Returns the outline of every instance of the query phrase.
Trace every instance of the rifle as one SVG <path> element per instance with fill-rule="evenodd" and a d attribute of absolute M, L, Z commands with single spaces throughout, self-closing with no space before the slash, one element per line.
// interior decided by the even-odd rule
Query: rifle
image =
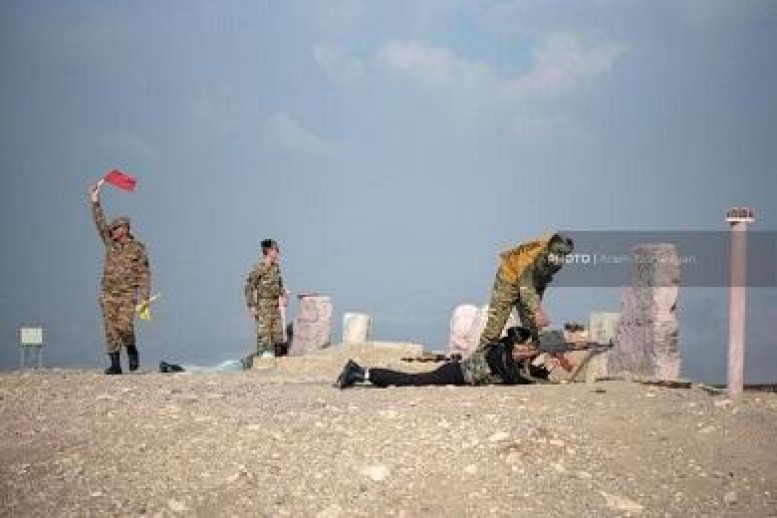
<path fill-rule="evenodd" d="M 462 359 L 462 355 L 458 353 L 448 354 L 433 352 L 424 352 L 417 356 L 407 357 L 402 357 L 401 360 L 407 362 L 435 362 L 433 363 L 442 362 L 457 362 Z"/>
<path fill-rule="evenodd" d="M 594 342 L 567 342 L 561 330 L 552 330 L 540 333 L 538 340 L 524 344 L 516 344 L 515 348 L 516 352 L 516 356 L 519 361 L 528 360 L 529 362 L 541 354 L 546 353 L 553 356 L 558 360 L 560 365 L 568 372 L 573 370 L 574 366 L 564 357 L 565 353 L 577 351 L 589 351 L 585 358 L 580 362 L 574 375 L 576 375 L 592 356 L 607 351 L 613 347 L 612 341 L 606 344 Z"/>
<path fill-rule="evenodd" d="M 606 344 L 595 342 L 570 342 L 565 339 L 562 331 L 558 330 L 540 332 L 538 340 L 522 344 L 516 344 L 518 351 L 525 350 L 525 353 L 518 352 L 521 354 L 526 354 L 527 357 L 535 356 L 541 353 L 557 354 L 561 354 L 569 352 L 594 349 L 603 351 L 613 347 L 612 341 Z"/>

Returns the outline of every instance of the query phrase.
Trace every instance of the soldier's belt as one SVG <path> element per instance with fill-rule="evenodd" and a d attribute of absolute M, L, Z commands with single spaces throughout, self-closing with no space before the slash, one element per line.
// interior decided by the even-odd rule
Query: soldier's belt
<path fill-rule="evenodd" d="M 101 289 L 101 295 L 104 295 L 116 297 L 131 297 L 135 296 L 135 290 L 123 291 L 110 290 L 106 289 Z"/>

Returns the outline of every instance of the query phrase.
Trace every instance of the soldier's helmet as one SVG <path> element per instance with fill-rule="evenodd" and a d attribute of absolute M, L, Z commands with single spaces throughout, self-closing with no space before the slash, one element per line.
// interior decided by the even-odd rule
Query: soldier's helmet
<path fill-rule="evenodd" d="M 548 245 L 549 252 L 566 256 L 571 253 L 574 249 L 574 244 L 572 239 L 566 237 L 559 233 L 555 233 L 552 237 Z"/>
<path fill-rule="evenodd" d="M 559 271 L 566 261 L 566 257 L 574 251 L 574 244 L 572 239 L 565 237 L 558 233 L 553 235 L 548 244 L 548 270 L 551 275 Z"/>
<path fill-rule="evenodd" d="M 125 216 L 120 216 L 112 219 L 109 226 L 111 230 L 112 230 L 121 226 L 125 226 L 128 230 L 130 227 L 130 219 Z"/>

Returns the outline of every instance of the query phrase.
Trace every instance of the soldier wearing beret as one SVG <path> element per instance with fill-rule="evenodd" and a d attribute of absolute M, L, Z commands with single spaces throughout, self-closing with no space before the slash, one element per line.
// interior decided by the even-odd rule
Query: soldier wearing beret
<path fill-rule="evenodd" d="M 145 247 L 140 241 L 136 240 L 130 231 L 130 219 L 123 216 L 117 217 L 107 223 L 100 202 L 101 181 L 89 188 L 93 218 L 99 235 L 105 247 L 103 272 L 101 284 L 100 301 L 105 331 L 106 348 L 110 361 L 110 366 L 105 370 L 105 374 L 122 374 L 120 352 L 123 347 L 127 351 L 129 371 L 135 371 L 139 365 L 139 357 L 134 330 L 134 321 L 136 304 L 148 304 L 150 289 L 150 267 Z"/>
<path fill-rule="evenodd" d="M 279 263 L 280 250 L 276 240 L 266 239 L 261 242 L 262 258 L 252 269 L 249 274 L 245 286 L 245 293 L 246 303 L 250 314 L 255 318 L 256 334 L 256 355 L 260 356 L 265 355 L 280 356 L 286 354 L 288 349 L 284 339 L 280 306 L 287 304 L 287 295 L 284 288 Z"/>

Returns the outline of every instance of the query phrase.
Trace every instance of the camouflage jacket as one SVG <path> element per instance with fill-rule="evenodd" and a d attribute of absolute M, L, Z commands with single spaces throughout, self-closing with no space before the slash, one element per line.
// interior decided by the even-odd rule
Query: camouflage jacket
<path fill-rule="evenodd" d="M 277 300 L 284 292 L 280 268 L 278 264 L 267 264 L 260 260 L 252 269 L 248 276 L 245 287 L 245 293 L 246 303 L 248 307 L 254 307 L 258 304 L 259 300 Z"/>
<path fill-rule="evenodd" d="M 525 313 L 532 314 L 540 307 L 543 295 L 548 285 L 553 280 L 554 274 L 561 268 L 549 262 L 549 255 L 548 244 L 555 234 L 532 241 L 505 252 L 501 256 L 502 260 L 497 275 L 499 280 L 518 289 L 521 304 Z"/>
<path fill-rule="evenodd" d="M 541 237 L 524 243 L 500 254 L 500 263 L 497 273 L 498 280 L 518 289 L 521 301 L 527 312 L 534 313 L 540 305 L 542 296 L 546 286 L 550 279 L 546 278 L 545 272 L 543 267 L 547 257 L 547 246 L 553 234 L 546 234 Z"/>
<path fill-rule="evenodd" d="M 111 237 L 111 231 L 106 221 L 105 216 L 99 203 L 92 203 L 93 217 L 99 234 L 105 246 L 104 266 L 101 284 L 102 291 L 116 295 L 137 294 L 140 300 L 148 300 L 150 292 L 150 266 L 144 245 L 131 236 L 124 242 L 113 241 Z"/>
<path fill-rule="evenodd" d="M 539 330 L 535 322 L 535 313 L 540 308 L 544 293 L 549 283 L 552 279 L 552 275 L 548 275 L 546 270 L 543 264 L 544 256 L 539 256 L 535 262 L 524 271 L 522 276 L 518 281 L 518 290 L 520 298 L 517 302 L 517 308 L 522 325 L 530 329 L 534 338 L 537 339 Z"/>

